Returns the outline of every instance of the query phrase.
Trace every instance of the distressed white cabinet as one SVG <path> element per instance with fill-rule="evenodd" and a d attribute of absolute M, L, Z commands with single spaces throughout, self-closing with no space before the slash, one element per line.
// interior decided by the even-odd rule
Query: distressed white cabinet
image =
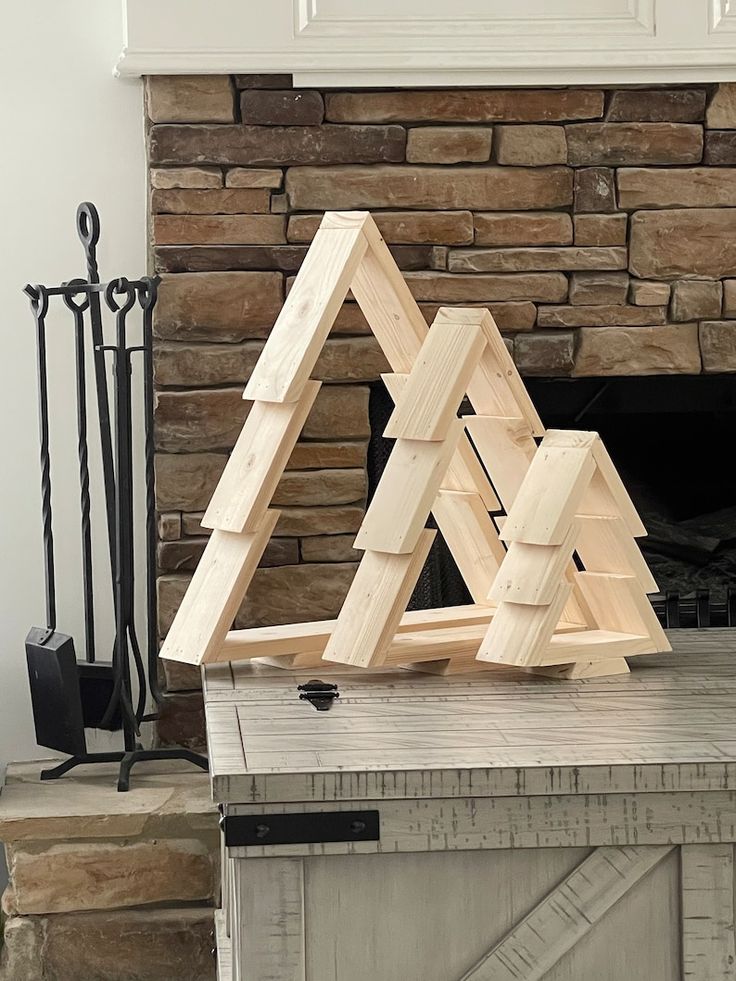
<path fill-rule="evenodd" d="M 223 909 L 218 915 L 219 978 L 238 981 L 734 981 L 734 863 L 736 820 L 736 648 L 730 631 L 675 631 L 675 653 L 638 659 L 630 675 L 562 683 L 500 670 L 451 679 L 405 673 L 330 673 L 341 695 L 330 711 L 318 712 L 299 698 L 295 686 L 310 677 L 245 663 L 206 668 L 206 700 L 214 796 L 223 809 Z"/>

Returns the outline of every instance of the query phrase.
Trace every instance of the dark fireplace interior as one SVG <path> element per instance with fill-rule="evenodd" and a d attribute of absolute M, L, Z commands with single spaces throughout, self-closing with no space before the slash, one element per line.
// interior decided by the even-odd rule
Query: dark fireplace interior
<path fill-rule="evenodd" d="M 670 626 L 736 625 L 736 471 L 730 459 L 736 436 L 736 385 L 732 375 L 665 376 L 564 379 L 527 378 L 525 382 L 547 428 L 595 430 L 600 433 L 649 531 L 639 543 L 661 590 L 651 599 L 662 619 Z M 438 537 L 412 598 L 411 609 L 470 603 L 469 596 L 445 543 Z M 381 382 L 372 387 L 370 405 L 372 437 L 369 449 L 369 498 L 385 465 L 393 441 L 380 436 L 394 405 Z"/>

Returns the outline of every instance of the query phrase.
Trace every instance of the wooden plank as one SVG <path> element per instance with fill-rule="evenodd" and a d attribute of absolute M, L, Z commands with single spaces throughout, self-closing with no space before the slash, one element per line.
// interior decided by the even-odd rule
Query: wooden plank
<path fill-rule="evenodd" d="M 163 643 L 159 657 L 197 665 L 215 658 L 233 621 L 281 512 L 268 510 L 257 532 L 240 534 L 217 530 L 213 531 L 169 631 Z"/>
<path fill-rule="evenodd" d="M 451 426 L 446 440 L 439 442 L 398 439 L 395 443 L 384 471 L 354 542 L 355 548 L 400 554 L 413 552 L 426 522 L 445 473 L 463 432 L 463 422 L 458 419 Z"/>
<path fill-rule="evenodd" d="M 424 342 L 384 431 L 386 437 L 433 441 L 444 440 L 457 417 L 457 410 L 463 398 L 470 378 L 486 345 L 480 325 L 467 324 L 435 323 L 431 328 Z"/>
<path fill-rule="evenodd" d="M 575 546 L 578 529 L 577 523 L 574 519 L 564 540 L 560 545 L 531 545 L 520 542 L 512 542 L 489 594 L 490 598 L 499 603 L 505 600 L 532 605 L 547 605 L 553 601 L 558 588 L 570 563 Z"/>
<path fill-rule="evenodd" d="M 385 659 L 384 664 L 401 664 L 456 656 L 474 659 L 487 630 L 487 624 L 479 623 L 462 627 L 440 628 L 411 632 L 398 632 L 392 640 Z"/>
<path fill-rule="evenodd" d="M 586 570 L 592 572 L 605 572 L 635 575 L 645 593 L 653 593 L 658 591 L 657 584 L 640 550 L 623 519 L 617 516 L 581 515 L 578 517 L 579 529 L 576 545 L 576 550 Z"/>
<path fill-rule="evenodd" d="M 593 661 L 579 661 L 565 664 L 549 665 L 527 669 L 532 673 L 563 680 L 569 680 L 606 677 L 630 673 L 630 669 L 624 657 L 607 660 Z"/>
<path fill-rule="evenodd" d="M 440 489 L 432 506 L 432 511 L 442 534 L 474 601 L 479 604 L 488 603 L 490 590 L 506 554 L 494 525 L 478 494 Z"/>
<path fill-rule="evenodd" d="M 641 537 L 646 535 L 646 530 L 615 466 L 612 461 L 602 440 L 598 437 L 593 446 L 593 455 L 599 472 L 609 491 L 616 503 L 619 513 L 629 529 L 629 533 L 634 537 Z"/>
<path fill-rule="evenodd" d="M 635 577 L 610 574 L 585 572 L 576 574 L 576 581 L 597 624 L 601 629 L 620 631 L 649 637 L 652 642 L 651 652 L 671 650 L 669 642 L 649 601 Z"/>
<path fill-rule="evenodd" d="M 570 583 L 561 583 L 553 602 L 545 607 L 506 602 L 502 603 L 497 610 L 477 654 L 479 660 L 525 667 L 541 664 L 543 653 L 550 641 L 572 589 Z"/>
<path fill-rule="evenodd" d="M 586 630 L 553 636 L 542 654 L 541 665 L 554 665 L 567 664 L 572 661 L 593 662 L 600 664 L 625 657 L 651 653 L 653 645 L 649 637 L 610 629 Z"/>
<path fill-rule="evenodd" d="M 271 499 L 321 386 L 319 382 L 307 381 L 297 402 L 278 403 L 258 401 L 254 402 L 201 522 L 202 527 L 233 532 L 255 531 Z"/>
<path fill-rule="evenodd" d="M 520 417 L 503 417 L 478 415 L 463 417 L 467 430 L 505 510 L 510 510 L 536 452 L 537 447 L 527 422 Z"/>
<path fill-rule="evenodd" d="M 337 619 L 337 623 L 324 652 L 324 660 L 365 667 L 383 662 L 436 534 L 433 530 L 424 530 L 420 534 L 413 552 L 397 554 L 367 551 L 362 559 Z"/>
<path fill-rule="evenodd" d="M 504 541 L 543 545 L 562 544 L 578 508 L 583 494 L 595 470 L 591 447 L 596 434 L 571 431 L 564 434 L 552 433 L 544 438 L 530 465 L 527 475 L 507 516 L 501 536 Z"/>
<path fill-rule="evenodd" d="M 599 847 L 553 890 L 470 970 L 463 975 L 461 981 L 540 981 L 547 973 L 632 887 L 670 852 L 671 846 Z"/>
<path fill-rule="evenodd" d="M 736 968 L 736 946 L 734 928 L 734 857 L 732 843 L 683 845 L 681 849 L 682 917 L 682 967 L 684 981 L 732 981 Z"/>
<path fill-rule="evenodd" d="M 337 229 L 319 228 L 292 287 L 247 384 L 244 397 L 254 401 L 286 402 L 298 399 L 311 373 L 368 245 L 362 229 L 367 219 L 366 213 L 355 212 L 355 221 L 348 227 Z"/>

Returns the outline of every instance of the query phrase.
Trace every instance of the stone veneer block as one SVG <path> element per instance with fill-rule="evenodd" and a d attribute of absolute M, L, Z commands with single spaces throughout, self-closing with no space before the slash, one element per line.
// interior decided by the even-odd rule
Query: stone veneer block
<path fill-rule="evenodd" d="M 152 188 L 157 189 L 185 188 L 204 189 L 221 188 L 223 183 L 222 169 L 214 167 L 193 167 L 152 168 L 150 172 L 150 183 Z"/>
<path fill-rule="evenodd" d="M 574 366 L 574 337 L 571 331 L 551 332 L 544 331 L 518 335 L 514 340 L 514 360 L 522 375 L 531 376 L 563 376 L 571 374 Z"/>
<path fill-rule="evenodd" d="M 463 302 L 456 305 L 463 306 L 470 306 L 479 305 L 489 310 L 500 330 L 505 331 L 519 331 L 532 329 L 536 320 L 537 309 L 534 303 L 526 301 L 496 302 L 487 302 L 478 304 Z M 433 322 L 440 306 L 449 306 L 453 304 L 438 304 L 420 303 L 419 307 L 429 325 Z"/>
<path fill-rule="evenodd" d="M 430 301 L 460 305 L 502 300 L 528 300 L 546 302 L 560 302 L 566 298 L 568 286 L 567 278 L 562 272 L 470 275 L 433 272 L 409 272 L 404 277 L 414 297 L 419 301 Z"/>
<path fill-rule="evenodd" d="M 518 126 L 501 125 L 495 128 L 495 156 L 498 163 L 506 165 L 541 166 L 567 163 L 567 145 L 564 127 L 560 126 L 530 125 Z"/>
<path fill-rule="evenodd" d="M 225 453 L 201 452 L 199 453 L 157 453 L 155 457 L 156 495 L 156 505 L 159 510 L 192 511 L 205 509 L 224 468 L 227 458 Z"/>
<path fill-rule="evenodd" d="M 154 264 L 156 273 L 178 273 L 182 272 L 199 273 L 225 271 L 238 271 L 265 270 L 292 273 L 298 271 L 306 253 L 306 248 L 288 245 L 158 245 L 154 250 Z"/>
<path fill-rule="evenodd" d="M 368 441 L 364 439 L 355 441 L 335 440 L 325 442 L 313 441 L 297 443 L 287 463 L 286 469 L 304 469 L 346 467 L 366 467 Z"/>
<path fill-rule="evenodd" d="M 159 540 L 164 541 L 172 541 L 180 538 L 182 533 L 182 525 L 180 513 L 161 513 L 159 512 L 157 516 L 157 532 Z"/>
<path fill-rule="evenodd" d="M 562 328 L 581 327 L 624 326 L 646 326 L 662 324 L 665 319 L 667 311 L 665 307 L 630 306 L 622 304 L 601 305 L 541 306 L 538 312 L 538 325 L 542 327 Z"/>
<path fill-rule="evenodd" d="M 159 542 L 157 548 L 157 559 L 159 570 L 165 573 L 194 571 L 204 551 L 207 541 L 206 537 L 196 538 L 192 537 L 174 541 Z M 269 567 L 294 564 L 299 561 L 298 540 L 291 538 L 272 538 L 266 546 L 258 564 L 259 567 Z M 207 505 L 209 497 L 203 506 Z"/>
<path fill-rule="evenodd" d="M 286 224 L 284 216 L 272 215 L 242 215 L 238 214 L 216 215 L 182 215 L 165 214 L 154 216 L 152 238 L 155 245 L 165 245 L 262 244 L 280 244 L 286 242 Z"/>
<path fill-rule="evenodd" d="M 151 210 L 153 214 L 172 214 L 184 217 L 199 215 L 231 215 L 268 214 L 270 209 L 270 194 L 268 190 L 256 188 L 236 189 L 223 188 L 215 190 L 185 189 L 170 189 L 154 190 L 151 196 Z"/>
<path fill-rule="evenodd" d="M 619 202 L 621 209 L 658 208 L 723 207 L 736 205 L 736 169 L 730 168 L 695 167 L 691 168 L 622 168 L 617 171 Z"/>
<path fill-rule="evenodd" d="M 736 84 L 732 82 L 724 82 L 719 84 L 706 112 L 706 124 L 709 129 L 731 129 L 736 128 Z"/>
<path fill-rule="evenodd" d="M 242 123 L 249 125 L 265 125 L 286 126 L 319 125 L 324 119 L 324 104 L 322 96 L 318 91 L 289 89 L 283 91 L 275 90 L 259 91 L 250 89 L 241 92 L 240 101 Z"/>
<path fill-rule="evenodd" d="M 421 127 L 408 130 L 406 160 L 410 163 L 426 163 L 445 164 L 485 162 L 490 159 L 492 140 L 492 129 L 477 127 Z"/>
<path fill-rule="evenodd" d="M 712 130 L 706 132 L 705 141 L 704 163 L 717 166 L 736 164 L 736 132 Z"/>
<path fill-rule="evenodd" d="M 567 126 L 568 162 L 575 166 L 598 165 L 625 166 L 655 164 L 673 164 L 700 163 L 703 152 L 703 131 L 701 126 L 676 123 L 581 123 Z"/>
<path fill-rule="evenodd" d="M 736 275 L 736 211 L 729 209 L 689 209 L 685 210 L 639 211 L 632 215 L 630 237 L 630 272 L 641 278 L 707 277 L 713 279 Z"/>
<path fill-rule="evenodd" d="M 717 318 L 721 315 L 723 289 L 720 281 L 683 280 L 675 282 L 672 286 L 672 297 L 671 316 L 673 321 L 680 322 Z"/>
<path fill-rule="evenodd" d="M 570 280 L 569 297 L 569 303 L 576 305 L 595 305 L 626 304 L 629 279 L 627 272 L 573 272 Z"/>
<path fill-rule="evenodd" d="M 299 544 L 302 562 L 352 562 L 359 561 L 362 557 L 363 553 L 353 547 L 354 535 L 328 535 L 326 536 L 316 536 L 300 539 Z"/>
<path fill-rule="evenodd" d="M 736 280 L 723 280 L 723 316 L 731 318 L 736 317 Z"/>
<path fill-rule="evenodd" d="M 158 386 L 195 387 L 242 383 L 248 378 L 255 365 L 263 346 L 261 342 L 255 341 L 236 344 L 213 344 L 163 341 L 154 344 L 154 380 Z"/>
<path fill-rule="evenodd" d="M 629 290 L 629 299 L 631 303 L 641 306 L 667 306 L 670 299 L 670 286 L 668 283 L 644 280 L 631 280 Z"/>
<path fill-rule="evenodd" d="M 473 244 L 473 216 L 470 211 L 395 211 L 393 212 L 377 212 L 373 217 L 384 240 L 390 244 L 433 244 L 456 245 Z M 289 242 L 308 243 L 312 241 L 322 219 L 322 215 L 292 214 L 288 218 L 287 238 Z"/>
<path fill-rule="evenodd" d="M 625 248 L 594 248 L 580 247 L 558 248 L 524 248 L 451 250 L 447 268 L 452 272 L 489 272 L 579 270 L 618 270 L 627 268 L 628 256 Z"/>
<path fill-rule="evenodd" d="M 732 321 L 703 321 L 699 326 L 699 335 L 703 366 L 704 372 L 736 372 L 736 324 Z"/>
<path fill-rule="evenodd" d="M 572 223 L 570 215 L 562 212 L 480 212 L 473 216 L 475 228 L 475 244 L 479 246 L 494 246 L 498 247 L 523 246 L 571 245 L 573 240 Z"/>
<path fill-rule="evenodd" d="M 283 304 L 283 282 L 279 272 L 259 272 L 234 272 L 188 273 L 162 276 L 154 316 L 154 331 L 158 338 L 189 340 L 243 341 L 248 338 L 266 338 Z"/>
<path fill-rule="evenodd" d="M 236 167 L 227 170 L 225 176 L 225 186 L 229 188 L 257 188 L 280 189 L 283 182 L 283 171 L 278 169 L 242 168 Z"/>
<path fill-rule="evenodd" d="M 391 167 L 293 167 L 287 173 L 285 186 L 294 210 L 322 209 L 391 208 L 501 210 L 530 210 L 564 207 L 572 202 L 572 171 L 565 167 L 534 168 L 476 167 L 454 167 L 450 173 L 445 167 L 407 165 Z"/>
<path fill-rule="evenodd" d="M 606 327 L 583 329 L 579 332 L 579 342 L 573 374 L 577 376 L 615 376 L 669 374 L 696 374 L 701 372 L 701 363 L 697 324 L 631 327 Z"/>
<path fill-rule="evenodd" d="M 613 169 L 603 167 L 593 167 L 576 170 L 574 177 L 574 212 L 608 213 L 617 211 L 615 188 L 615 178 Z"/>
<path fill-rule="evenodd" d="M 574 216 L 574 240 L 576 246 L 595 247 L 625 246 L 627 241 L 627 223 L 628 219 L 626 214 L 579 214 Z"/>
<path fill-rule="evenodd" d="M 366 509 L 362 506 L 348 505 L 347 506 L 301 507 L 283 508 L 277 526 L 278 535 L 288 537 L 303 537 L 315 535 L 355 533 L 359 528 Z M 204 529 L 201 524 L 204 512 L 182 513 L 182 527 L 184 536 L 207 536 L 212 533 L 210 529 Z M 186 587 L 182 586 L 179 602 Z M 176 588 L 169 583 L 170 588 Z"/>
<path fill-rule="evenodd" d="M 146 108 L 149 119 L 154 123 L 233 123 L 235 119 L 234 97 L 229 75 L 151 75 L 146 78 Z"/>
<path fill-rule="evenodd" d="M 606 118 L 608 122 L 670 122 L 693 123 L 702 121 L 705 110 L 706 93 L 704 88 L 654 88 L 650 89 L 628 89 L 612 92 Z"/>
<path fill-rule="evenodd" d="M 204 126 L 154 125 L 149 135 L 149 158 L 154 165 L 186 163 L 267 166 L 322 164 L 365 164 L 404 160 L 406 133 L 401 126 L 310 126 L 264 127 L 240 125 Z"/>

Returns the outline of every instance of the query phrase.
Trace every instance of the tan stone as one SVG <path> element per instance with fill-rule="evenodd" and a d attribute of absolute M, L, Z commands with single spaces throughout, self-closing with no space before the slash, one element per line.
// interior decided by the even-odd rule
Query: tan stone
<path fill-rule="evenodd" d="M 731 318 L 736 316 L 736 280 L 723 280 L 723 316 Z"/>
<path fill-rule="evenodd" d="M 146 78 L 146 108 L 149 119 L 154 123 L 232 123 L 235 119 L 234 96 L 228 75 L 153 75 Z"/>
<path fill-rule="evenodd" d="M 312 375 L 316 379 L 333 382 L 368 381 L 377 381 L 381 374 L 390 370 L 389 364 L 376 338 L 371 337 L 329 338 L 323 347 Z"/>
<path fill-rule="evenodd" d="M 312 439 L 357 438 L 369 437 L 371 433 L 368 411 L 369 390 L 367 386 L 351 384 L 349 385 L 329 385 L 323 386 L 307 419 L 302 434 L 304 438 Z"/>
<path fill-rule="evenodd" d="M 529 210 L 564 207 L 572 203 L 572 171 L 565 167 L 536 168 L 472 167 L 457 166 L 450 172 L 443 167 L 405 165 L 392 167 L 293 167 L 286 174 L 286 188 L 294 210 L 373 208 L 400 208 L 496 210 Z"/>
<path fill-rule="evenodd" d="M 198 189 L 221 188 L 223 182 L 222 171 L 215 167 L 181 167 L 179 168 L 153 168 L 150 172 L 150 181 L 152 189 L 192 188 Z"/>
<path fill-rule="evenodd" d="M 623 166 L 659 164 L 700 163 L 703 152 L 703 131 L 701 126 L 686 124 L 664 123 L 584 123 L 567 126 L 568 162 L 574 165 L 600 165 Z"/>
<path fill-rule="evenodd" d="M 208 537 L 201 537 L 188 537 L 180 540 L 158 543 L 157 552 L 158 567 L 161 572 L 168 573 L 194 571 L 204 551 Z M 288 538 L 272 538 L 266 546 L 258 565 L 264 567 L 295 564 L 299 559 L 298 539 Z"/>
<path fill-rule="evenodd" d="M 0 943 L 0 980 L 5 981 L 40 981 L 47 976 L 43 964 L 43 952 L 46 928 L 46 921 L 38 918 L 20 917 L 11 917 L 4 922 L 2 943 Z"/>
<path fill-rule="evenodd" d="M 297 443 L 287 463 L 287 469 L 313 469 L 351 467 L 365 467 L 366 461 L 368 444 L 366 440 L 360 441 L 342 441 L 336 440 L 327 442 L 311 441 Z"/>
<path fill-rule="evenodd" d="M 273 193 L 271 196 L 271 212 L 274 214 L 287 214 L 289 211 L 289 202 L 288 195 L 284 193 L 277 194 Z"/>
<path fill-rule="evenodd" d="M 563 164 L 567 162 L 567 145 L 564 127 L 539 125 L 517 126 L 497 126 L 495 132 L 495 158 L 499 164 L 522 166 L 542 166 L 556 164 Z"/>
<path fill-rule="evenodd" d="M 526 301 L 489 303 L 478 304 L 463 302 L 457 303 L 458 306 L 481 306 L 489 310 L 500 330 L 507 331 L 516 331 L 529 330 L 534 326 L 536 319 L 536 307 L 533 303 Z M 431 324 L 435 318 L 440 306 L 450 306 L 454 304 L 440 304 L 420 303 L 419 307 L 428 323 Z"/>
<path fill-rule="evenodd" d="M 433 163 L 448 164 L 482 162 L 488 161 L 490 157 L 492 138 L 492 128 L 470 127 L 424 127 L 410 129 L 408 133 L 406 155 L 407 163 Z"/>
<path fill-rule="evenodd" d="M 155 457 L 156 491 L 156 505 L 159 510 L 193 511 L 206 508 L 223 471 L 227 458 L 225 454 L 205 452 L 203 453 L 158 453 Z"/>
<path fill-rule="evenodd" d="M 576 246 L 597 247 L 625 246 L 627 242 L 627 214 L 579 214 L 574 216 L 574 240 Z"/>
<path fill-rule="evenodd" d="M 404 276 L 416 300 L 453 304 L 469 304 L 505 300 L 520 300 L 550 302 L 561 302 L 566 298 L 568 285 L 566 276 L 562 272 L 472 275 L 426 272 L 410 272 Z"/>
<path fill-rule="evenodd" d="M 698 122 L 703 119 L 706 94 L 705 89 L 664 88 L 652 89 L 628 89 L 612 92 L 606 118 L 610 122 L 637 121 L 644 122 Z"/>
<path fill-rule="evenodd" d="M 335 122 L 378 122 L 403 121 L 436 123 L 463 122 L 542 122 L 572 119 L 594 119 L 603 114 L 603 95 L 602 91 L 577 88 L 549 89 L 473 89 L 467 90 L 450 88 L 439 91 L 404 89 L 380 92 L 347 92 L 329 93 L 326 97 L 326 119 Z"/>
<path fill-rule="evenodd" d="M 309 563 L 298 565 L 259 570 L 255 574 L 247 595 L 236 618 L 236 626 L 240 628 L 301 621 L 329 619 L 337 617 L 357 568 L 357 563 Z"/>
<path fill-rule="evenodd" d="M 574 373 L 579 376 L 616 375 L 698 374 L 701 369 L 697 324 L 635 327 L 606 327 L 583 329 L 579 332 L 579 342 Z"/>
<path fill-rule="evenodd" d="M 538 325 L 544 327 L 562 328 L 567 327 L 630 326 L 660 325 L 666 318 L 667 308 L 663 307 L 630 306 L 622 304 L 601 305 L 547 306 L 540 307 L 538 313 Z"/>
<path fill-rule="evenodd" d="M 157 392 L 154 417 L 156 448 L 162 451 L 176 453 L 190 453 L 202 450 L 231 449 L 241 430 L 248 411 L 248 404 L 242 398 L 242 387 L 206 390 L 162 391 Z"/>
<path fill-rule="evenodd" d="M 215 344 L 160 341 L 154 345 L 154 376 L 157 386 L 179 386 L 204 387 L 212 385 L 245 383 L 253 369 L 263 348 L 263 343 L 256 341 L 233 344 Z"/>
<path fill-rule="evenodd" d="M 222 188 L 215 190 L 187 189 L 173 189 L 153 190 L 151 197 L 151 209 L 154 214 L 193 215 L 222 215 L 268 214 L 270 206 L 270 192 L 266 189 L 237 189 Z"/>
<path fill-rule="evenodd" d="M 672 299 L 671 316 L 672 320 L 680 322 L 718 318 L 721 314 L 723 289 L 720 281 L 684 280 L 675 282 L 672 286 Z"/>
<path fill-rule="evenodd" d="M 243 123 L 253 125 L 283 126 L 294 125 L 319 125 L 324 119 L 324 107 L 322 95 L 317 90 L 305 90 L 288 89 L 264 91 L 248 90 L 241 93 L 241 116 Z"/>
<path fill-rule="evenodd" d="M 479 249 L 451 250 L 447 264 L 450 272 L 469 273 L 525 271 L 581 270 L 618 270 L 627 268 L 628 254 L 624 248 L 566 247 L 544 247 L 540 248 Z"/>
<path fill-rule="evenodd" d="M 629 290 L 629 301 L 635 305 L 644 306 L 665 306 L 669 303 L 670 295 L 670 284 L 661 282 L 642 280 L 631 280 Z"/>
<path fill-rule="evenodd" d="M 279 535 L 289 537 L 336 534 L 345 534 L 358 531 L 365 510 L 362 506 L 348 505 L 346 506 L 302 507 L 286 507 L 280 509 L 280 516 L 276 529 Z M 210 530 L 202 527 L 201 522 L 204 512 L 196 512 L 182 514 L 182 528 L 185 536 L 205 536 L 211 534 Z"/>
<path fill-rule="evenodd" d="M 576 305 L 596 305 L 625 304 L 627 295 L 629 278 L 625 272 L 573 272 L 570 280 L 569 297 L 569 303 Z"/>
<path fill-rule="evenodd" d="M 515 336 L 513 353 L 515 362 L 522 375 L 531 376 L 546 376 L 553 377 L 570 375 L 574 365 L 574 337 L 572 331 L 543 331 Z"/>
<path fill-rule="evenodd" d="M 153 240 L 156 245 L 263 244 L 285 243 L 285 217 L 274 215 L 202 215 L 192 216 L 191 215 L 155 215 L 153 222 Z"/>
<path fill-rule="evenodd" d="M 231 168 L 226 171 L 225 178 L 225 186 L 229 188 L 259 188 L 280 189 L 283 182 L 283 171 L 279 169 L 235 168 Z"/>
<path fill-rule="evenodd" d="M 685 210 L 644 211 L 635 213 L 631 218 L 630 239 L 630 271 L 642 278 L 710 277 L 717 278 L 736 275 L 736 222 L 731 209 L 689 209 Z"/>
<path fill-rule="evenodd" d="M 573 240 L 572 233 L 572 221 L 568 214 L 561 212 L 508 212 L 482 213 L 474 214 L 473 219 L 475 227 L 475 244 L 479 246 L 494 246 L 499 247 L 520 246 L 571 245 Z"/>
<path fill-rule="evenodd" d="M 574 178 L 574 212 L 608 213 L 616 211 L 615 177 L 612 169 L 604 167 L 592 167 L 575 170 Z"/>
<path fill-rule="evenodd" d="M 282 475 L 272 500 L 273 506 L 316 506 L 350 504 L 364 500 L 367 492 L 367 475 L 363 469 L 326 469 L 324 470 L 289 470 Z"/>
<path fill-rule="evenodd" d="M 353 547 L 354 535 L 329 535 L 308 537 L 300 540 L 300 547 L 302 562 L 355 562 L 361 560 L 363 553 Z"/>
<path fill-rule="evenodd" d="M 736 129 L 736 83 L 730 82 L 721 82 L 718 87 L 706 111 L 706 124 L 709 129 Z"/>
<path fill-rule="evenodd" d="M 159 540 L 164 541 L 176 540 L 181 537 L 182 530 L 181 525 L 181 515 L 177 512 L 165 512 L 157 514 L 157 533 Z"/>
<path fill-rule="evenodd" d="M 20 845 L 10 845 L 7 849 L 11 879 L 13 884 L 12 912 L 19 914 L 38 914 L 79 910 L 97 910 L 178 901 L 210 900 L 215 894 L 215 872 L 210 849 L 200 840 L 159 838 L 151 840 L 115 842 L 80 842 L 52 844 L 40 850 L 28 850 Z"/>
<path fill-rule="evenodd" d="M 458 245 L 471 244 L 473 240 L 473 215 L 468 211 L 404 211 L 402 212 L 376 212 L 373 217 L 385 241 L 391 244 L 435 244 Z M 322 219 L 322 215 L 296 214 L 288 216 L 287 241 L 298 243 L 308 243 L 312 241 Z"/>
<path fill-rule="evenodd" d="M 620 208 L 626 209 L 657 208 L 716 207 L 736 205 L 736 168 L 693 167 L 689 168 L 621 168 L 617 173 Z"/>
<path fill-rule="evenodd" d="M 154 329 L 158 337 L 172 339 L 232 341 L 267 337 L 283 304 L 283 279 L 278 272 L 240 272 L 188 273 L 162 276 L 154 316 Z"/>
<path fill-rule="evenodd" d="M 704 372 L 736 372 L 736 324 L 731 321 L 703 321 L 699 326 L 699 337 L 703 368 Z"/>

